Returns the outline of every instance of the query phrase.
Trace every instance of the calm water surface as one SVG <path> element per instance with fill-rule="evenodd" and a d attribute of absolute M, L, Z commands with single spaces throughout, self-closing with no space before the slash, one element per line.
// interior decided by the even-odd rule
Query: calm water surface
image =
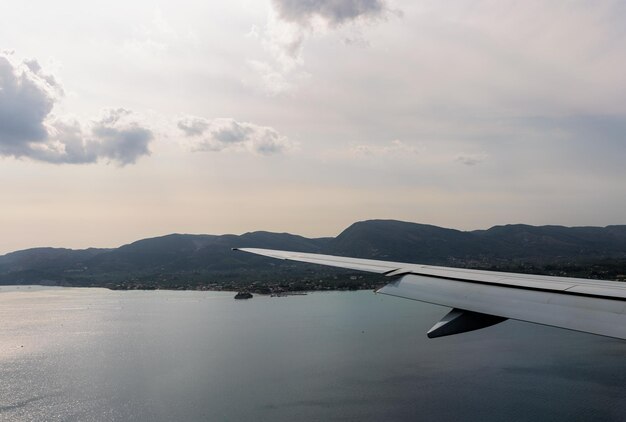
<path fill-rule="evenodd" d="M 447 312 L 445 308 L 364 292 L 331 292 L 281 298 L 257 297 L 247 301 L 234 301 L 232 293 L 208 292 L 129 291 L 1 286 L 0 291 L 0 420 L 129 421 L 243 421 L 346 420 L 363 421 L 406 420 L 553 421 L 624 420 L 626 416 L 626 342 L 512 321 L 484 330 L 436 340 L 426 339 L 425 331 Z"/>

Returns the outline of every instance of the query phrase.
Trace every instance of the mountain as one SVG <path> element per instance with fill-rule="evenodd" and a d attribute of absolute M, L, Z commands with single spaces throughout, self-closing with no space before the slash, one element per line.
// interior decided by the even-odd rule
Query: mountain
<path fill-rule="evenodd" d="M 330 246 L 329 252 L 333 254 L 385 260 L 392 260 L 435 264 L 447 262 L 450 257 L 464 258 L 487 250 L 486 246 L 481 244 L 471 232 L 466 232 L 429 225 L 410 223 L 392 220 L 370 220 L 355 223 L 349 227 L 336 237 Z"/>
<path fill-rule="evenodd" d="M 48 281 L 61 280 L 60 274 L 79 270 L 84 267 L 85 263 L 89 261 L 93 258 L 110 250 L 92 248 L 81 250 L 74 250 L 62 248 L 34 248 L 10 253 L 0 256 L 0 284 L 6 284 L 12 280 L 17 282 L 26 281 Z"/>
<path fill-rule="evenodd" d="M 450 264 L 456 261 L 509 261 L 535 263 L 540 263 L 609 258 L 626 258 L 626 225 L 601 227 L 530 226 L 522 224 L 495 226 L 487 230 L 465 231 L 442 228 L 436 226 L 390 220 L 370 220 L 353 224 L 335 238 L 330 250 L 336 254 L 370 258 L 436 264 Z"/>
<path fill-rule="evenodd" d="M 220 236 L 175 234 L 154 238 L 141 240 L 98 255 L 88 262 L 93 271 L 163 271 L 170 272 L 190 270 L 201 271 L 225 271 L 232 270 L 259 262 L 265 262 L 264 258 L 232 253 L 232 248 L 241 247 L 281 248 L 305 252 L 321 252 L 329 239 L 310 239 L 285 233 L 273 233 L 260 231 L 241 235 L 224 235 Z"/>
<path fill-rule="evenodd" d="M 494 226 L 490 230 L 473 232 L 486 242 L 492 242 L 495 256 L 508 259 L 523 259 L 533 261 L 537 261 L 600 258 L 623 258 L 626 254 L 626 226 L 591 227 L 535 226 L 517 224 L 519 225 Z"/>
<path fill-rule="evenodd" d="M 429 225 L 389 220 L 370 220 L 354 223 L 335 238 L 312 239 L 286 233 L 254 232 L 237 235 L 202 235 L 174 234 L 141 240 L 113 249 L 94 249 L 76 250 L 57 248 L 38 248 L 19 251 L 0 256 L 0 284 L 25 284 L 40 283 L 116 287 L 121 288 L 138 287 L 145 288 L 168 287 L 182 288 L 234 286 L 239 283 L 256 285 L 278 280 L 288 287 L 304 279 L 308 284 L 324 279 L 334 283 L 346 277 L 345 271 L 311 265 L 281 261 L 230 251 L 235 247 L 253 247 L 333 254 L 368 258 L 477 268 L 508 269 L 531 272 L 552 272 L 604 278 L 626 273 L 626 226 L 580 227 L 513 225 L 496 226 L 486 230 L 462 231 Z"/>

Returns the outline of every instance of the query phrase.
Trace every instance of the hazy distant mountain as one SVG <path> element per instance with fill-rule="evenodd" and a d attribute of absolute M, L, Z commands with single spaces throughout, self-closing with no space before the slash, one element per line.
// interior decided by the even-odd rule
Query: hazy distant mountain
<path fill-rule="evenodd" d="M 7 282 L 38 281 L 44 281 L 48 280 L 55 281 L 62 279 L 61 274 L 74 270 L 84 268 L 86 262 L 99 255 L 109 250 L 91 248 L 83 250 L 75 250 L 60 248 L 33 248 L 9 253 L 0 257 L 0 284 L 7 284 Z"/>
<path fill-rule="evenodd" d="M 141 240 L 113 249 L 97 249 L 75 250 L 55 248 L 37 248 L 10 253 L 0 257 L 0 284 L 42 283 L 81 285 L 108 285 L 119 283 L 133 283 L 152 287 L 174 285 L 197 285 L 210 281 L 235 280 L 252 281 L 272 278 L 331 277 L 339 271 L 316 266 L 281 261 L 230 251 L 234 247 L 257 247 L 334 254 L 368 258 L 483 268 L 520 265 L 539 265 L 554 264 L 583 265 L 604 260 L 626 261 L 626 226 L 582 227 L 511 225 L 493 227 L 487 230 L 461 231 L 434 226 L 390 220 L 371 220 L 354 223 L 335 238 L 312 239 L 285 233 L 256 232 L 239 235 L 198 235 L 176 234 Z"/>
<path fill-rule="evenodd" d="M 331 244 L 332 253 L 372 258 L 401 260 L 428 263 L 444 263 L 459 260 L 511 260 L 533 262 L 545 262 L 557 260 L 573 260 L 596 258 L 626 258 L 626 225 L 602 227 L 576 227 L 515 225 L 495 226 L 487 230 L 470 231 L 466 232 L 434 226 L 390 220 L 370 220 L 353 224 L 338 236 Z"/>
<path fill-rule="evenodd" d="M 626 226 L 591 227 L 535 226 L 517 224 L 517 225 L 495 226 L 488 230 L 472 232 L 485 242 L 490 242 L 492 246 L 494 255 L 500 258 L 538 260 L 613 257 L 626 257 Z"/>

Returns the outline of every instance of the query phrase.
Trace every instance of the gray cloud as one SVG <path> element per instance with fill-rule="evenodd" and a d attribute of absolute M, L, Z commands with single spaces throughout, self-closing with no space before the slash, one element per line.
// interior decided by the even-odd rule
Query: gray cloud
<path fill-rule="evenodd" d="M 186 136 L 193 136 L 202 135 L 208 128 L 208 123 L 205 119 L 194 117 L 188 117 L 178 120 L 177 127 L 184 132 Z"/>
<path fill-rule="evenodd" d="M 385 3 L 380 0 L 274 0 L 273 5 L 280 18 L 286 21 L 307 25 L 315 18 L 321 18 L 330 25 L 335 26 L 360 18 L 369 18 L 381 16 L 387 9 Z"/>
<path fill-rule="evenodd" d="M 103 118 L 95 123 L 92 129 L 92 134 L 98 139 L 100 156 L 105 157 L 122 165 L 131 164 L 135 163 L 137 159 L 142 156 L 150 154 L 149 145 L 153 138 L 153 134 L 150 130 L 140 126 L 138 123 L 132 120 L 132 113 L 124 109 L 120 108 L 115 110 L 109 110 Z"/>
<path fill-rule="evenodd" d="M 267 155 L 285 152 L 293 148 L 295 144 L 273 128 L 245 122 L 239 122 L 231 118 L 218 118 L 210 120 L 197 117 L 187 117 L 178 121 L 177 125 L 189 139 L 193 150 L 198 151 L 229 151 L 246 152 Z"/>
<path fill-rule="evenodd" d="M 5 56 L 0 55 L 0 154 L 7 155 L 21 155 L 29 149 L 28 143 L 45 142 L 48 136 L 44 121 L 53 108 L 56 97 L 55 87 L 39 76 L 40 72 L 34 72 L 26 65 L 17 67 Z"/>
<path fill-rule="evenodd" d="M 117 163 L 122 166 L 134 163 L 142 156 L 149 155 L 149 144 L 153 138 L 152 132 L 135 121 L 130 111 L 123 109 L 106 110 L 101 119 L 91 122 L 86 130 L 77 122 L 56 118 L 51 114 L 55 104 L 63 95 L 62 89 L 53 76 L 44 73 L 38 62 L 34 60 L 15 62 L 10 54 L 2 54 L 0 58 L 0 155 L 32 159 L 57 164 L 79 164 L 94 163 L 102 159 Z"/>
<path fill-rule="evenodd" d="M 487 158 L 485 154 L 460 154 L 456 157 L 456 161 L 468 166 L 474 166 L 482 162 Z"/>

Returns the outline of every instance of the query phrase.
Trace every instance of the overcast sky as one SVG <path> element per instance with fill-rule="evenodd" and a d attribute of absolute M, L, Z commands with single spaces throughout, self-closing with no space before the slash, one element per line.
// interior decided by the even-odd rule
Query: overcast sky
<path fill-rule="evenodd" d="M 0 2 L 0 253 L 34 246 L 113 247 L 144 237 L 173 233 L 240 233 L 257 230 L 284 231 L 310 236 L 333 236 L 355 221 L 374 218 L 391 218 L 463 229 L 478 229 L 506 223 L 581 225 L 626 224 L 626 1 L 532 1 L 258 0 L 220 2 L 74 1 Z"/>

